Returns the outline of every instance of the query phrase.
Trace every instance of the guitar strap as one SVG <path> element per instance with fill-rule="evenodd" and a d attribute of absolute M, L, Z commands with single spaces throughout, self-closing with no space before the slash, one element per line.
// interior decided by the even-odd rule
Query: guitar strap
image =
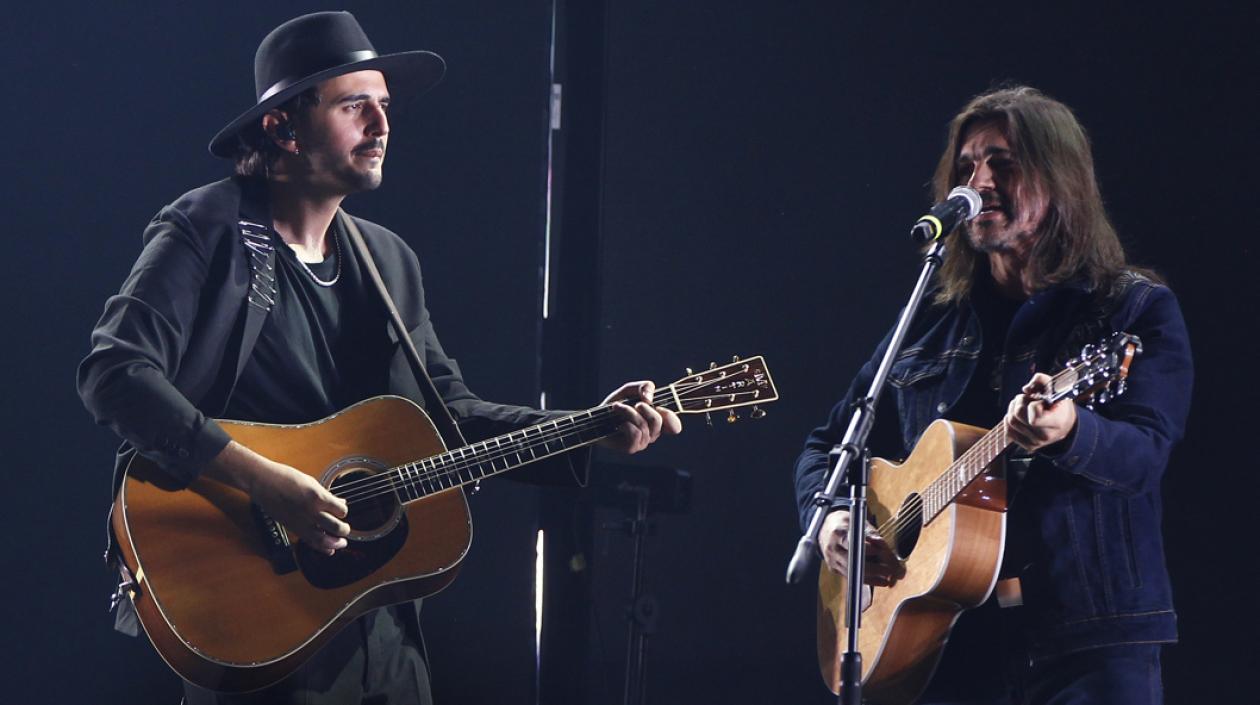
<path fill-rule="evenodd" d="M 246 252 L 250 273 L 245 319 L 231 380 L 222 398 L 208 408 L 217 409 L 213 416 L 222 416 L 226 411 L 240 376 L 249 360 L 268 314 L 275 303 L 277 292 L 275 244 L 279 236 L 273 236 L 272 221 L 265 186 L 257 180 L 246 180 L 242 183 L 238 225 L 241 242 Z"/>
<path fill-rule="evenodd" d="M 245 366 L 262 329 L 266 316 L 274 305 L 277 291 L 275 272 L 275 251 L 268 227 L 242 219 L 238 223 L 242 241 L 248 254 L 251 273 L 249 289 L 247 293 L 247 312 L 232 385 L 224 399 L 224 410 Z"/>
<path fill-rule="evenodd" d="M 389 316 L 391 324 L 404 349 L 426 405 L 448 448 L 458 448 L 467 445 L 463 435 L 428 374 L 421 356 L 391 297 L 358 227 L 343 210 L 339 209 L 336 216 L 348 235 L 352 248 L 365 267 Z"/>

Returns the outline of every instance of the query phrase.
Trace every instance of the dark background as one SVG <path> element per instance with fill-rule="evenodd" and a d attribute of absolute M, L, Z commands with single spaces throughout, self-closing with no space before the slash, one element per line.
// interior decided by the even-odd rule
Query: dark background
<path fill-rule="evenodd" d="M 1243 4 L 1199 3 L 1154 11 L 1056 5 L 890 8 L 839 2 L 608 2 L 603 172 L 566 177 L 602 180 L 599 274 L 598 374 L 604 389 L 635 377 L 672 381 L 682 369 L 739 354 L 766 354 L 782 396 L 764 420 L 710 429 L 691 416 L 684 434 L 631 461 L 684 467 L 696 477 L 692 512 L 662 518 L 649 542 L 647 586 L 661 602 L 661 624 L 649 650 L 649 702 L 828 702 L 813 657 L 813 587 L 784 587 L 782 572 L 797 538 L 789 469 L 805 433 L 820 421 L 903 303 L 919 264 L 903 233 L 922 208 L 947 121 L 968 97 L 1003 79 L 1031 83 L 1074 107 L 1092 136 L 1104 197 L 1134 260 L 1161 270 L 1180 297 L 1192 336 L 1197 378 L 1190 428 L 1165 480 L 1166 533 L 1183 641 L 1165 652 L 1168 702 L 1242 702 L 1257 650 L 1226 647 L 1256 622 L 1247 606 L 1257 586 L 1246 539 L 1257 466 L 1246 444 L 1256 417 L 1254 243 L 1257 14 Z M 420 253 L 437 330 L 476 390 L 489 399 L 531 404 L 537 398 L 541 241 L 544 213 L 550 2 L 104 4 L 54 3 L 10 9 L 2 46 L 5 80 L 5 320 L 8 561 L 3 667 L 5 702 L 178 702 L 179 685 L 144 642 L 113 634 L 105 607 L 111 581 L 99 561 L 113 437 L 90 423 L 73 390 L 73 371 L 105 297 L 116 290 L 138 251 L 140 229 L 160 206 L 229 169 L 204 151 L 213 133 L 252 102 L 252 51 L 269 28 L 303 11 L 341 7 L 354 11 L 381 52 L 427 47 L 443 55 L 451 68 L 439 89 L 395 115 L 384 187 L 346 202 L 349 209 L 399 231 Z M 478 530 L 471 557 L 455 587 L 425 603 L 425 618 L 439 702 L 530 702 L 533 670 L 532 577 L 535 489 L 498 479 L 471 501 Z M 601 530 L 595 541 L 590 663 L 573 665 L 595 702 L 619 701 L 628 541 Z"/>

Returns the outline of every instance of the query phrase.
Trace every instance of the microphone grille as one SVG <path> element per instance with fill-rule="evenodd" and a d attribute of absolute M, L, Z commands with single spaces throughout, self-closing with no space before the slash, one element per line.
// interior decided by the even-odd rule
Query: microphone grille
<path fill-rule="evenodd" d="M 976 217 L 980 212 L 982 208 L 982 199 L 979 193 L 973 188 L 966 186 L 956 186 L 948 195 L 947 200 L 951 200 L 960 196 L 966 199 L 967 205 L 967 210 L 965 216 L 965 220 L 970 220 Z"/>

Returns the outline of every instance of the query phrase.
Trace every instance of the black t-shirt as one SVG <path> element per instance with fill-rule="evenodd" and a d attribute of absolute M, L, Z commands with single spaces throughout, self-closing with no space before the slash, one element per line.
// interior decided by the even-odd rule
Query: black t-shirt
<path fill-rule="evenodd" d="M 978 274 L 971 296 L 971 304 L 979 320 L 981 331 L 981 345 L 976 370 L 959 400 L 946 415 L 951 420 L 988 429 L 996 425 L 1002 418 L 1010 400 L 999 398 L 1002 372 L 1005 364 L 1005 344 L 1011 321 L 1024 301 L 1005 298 L 997 289 L 990 276 L 986 272 Z"/>
<path fill-rule="evenodd" d="M 303 265 L 291 248 L 272 232 L 276 255 L 277 293 L 275 303 L 265 321 L 256 344 L 232 394 L 224 416 L 232 419 L 278 423 L 300 423 L 318 420 L 363 399 L 386 392 L 390 351 L 386 317 L 370 284 L 364 280 L 357 261 L 339 224 L 335 223 L 329 234 L 334 240 L 324 261 Z M 337 280 L 330 286 L 321 286 L 311 274 L 326 282 Z"/>

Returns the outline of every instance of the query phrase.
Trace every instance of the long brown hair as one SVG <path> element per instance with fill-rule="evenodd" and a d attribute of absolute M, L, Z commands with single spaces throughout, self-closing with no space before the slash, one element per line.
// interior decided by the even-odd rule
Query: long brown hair
<path fill-rule="evenodd" d="M 933 183 L 935 201 L 943 200 L 951 189 L 960 183 L 957 160 L 961 144 L 971 126 L 991 121 L 1002 129 L 1022 173 L 1047 198 L 1049 207 L 1032 248 L 1025 276 L 1034 291 L 1082 276 L 1092 291 L 1104 291 L 1126 267 L 1125 253 L 1104 208 L 1095 174 L 1089 138 L 1071 110 L 1065 105 L 1026 85 L 991 90 L 972 99 L 950 123 L 947 145 L 936 168 Z M 987 256 L 973 249 L 965 236 L 951 242 L 939 273 L 941 288 L 936 297 L 937 303 L 957 303 L 969 295 L 977 268 L 986 266 Z"/>

